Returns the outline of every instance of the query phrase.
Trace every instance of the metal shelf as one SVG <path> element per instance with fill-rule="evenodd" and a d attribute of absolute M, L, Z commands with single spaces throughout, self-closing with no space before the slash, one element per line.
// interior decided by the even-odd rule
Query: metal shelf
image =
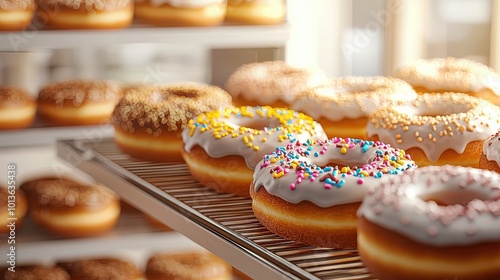
<path fill-rule="evenodd" d="M 246 274 L 256 279 L 374 279 L 362 264 L 356 251 L 345 251 L 305 246 L 276 236 L 260 224 L 253 214 L 251 207 L 251 199 L 217 193 L 201 185 L 193 178 L 184 163 L 172 164 L 145 162 L 134 159 L 123 153 L 117 148 L 112 139 L 104 139 L 98 143 L 87 140 L 71 140 L 59 141 L 57 147 L 59 157 L 63 159 L 73 159 L 79 169 L 91 175 L 120 194 L 123 199 L 136 208 L 148 214 L 221 257 Z"/>

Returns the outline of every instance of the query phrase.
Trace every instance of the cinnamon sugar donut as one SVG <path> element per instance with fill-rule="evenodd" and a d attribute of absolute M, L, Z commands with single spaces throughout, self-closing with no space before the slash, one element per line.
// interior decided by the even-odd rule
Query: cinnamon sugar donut
<path fill-rule="evenodd" d="M 285 0 L 227 0 L 227 11 L 225 17 L 226 22 L 238 24 L 259 25 L 271 25 L 283 23 L 286 16 L 286 5 Z"/>
<path fill-rule="evenodd" d="M 22 190 L 12 187 L 8 187 L 0 186 L 0 233 L 8 233 L 14 229 L 18 230 L 21 226 L 23 222 L 28 209 L 28 204 L 26 196 Z M 11 222 L 14 222 L 15 226 L 14 228 L 10 229 Z"/>
<path fill-rule="evenodd" d="M 387 106 L 377 109 L 370 115 L 367 127 L 367 134 L 369 139 L 382 141 L 391 145 L 405 150 L 419 166 L 452 164 L 453 165 L 477 167 L 485 139 L 500 129 L 500 108 L 485 100 L 460 93 L 445 93 L 441 94 L 420 94 L 415 101 L 396 106 Z"/>
<path fill-rule="evenodd" d="M 240 106 L 265 106 L 290 108 L 296 98 L 298 93 L 309 88 L 319 86 L 328 82 L 325 72 L 320 69 L 317 69 L 292 66 L 283 61 L 268 61 L 245 64 L 239 67 L 230 75 L 225 84 L 224 88 L 233 98 L 235 105 Z"/>
<path fill-rule="evenodd" d="M 72 280 L 126 280 L 143 280 L 145 275 L 132 263 L 125 260 L 114 258 L 94 258 L 92 259 L 87 259 L 59 262 L 57 265 L 65 270 L 70 275 Z"/>
<path fill-rule="evenodd" d="M 383 279 L 500 279 L 500 189 L 498 184 L 500 175 L 495 172 L 467 167 L 446 165 L 422 167 L 392 178 L 386 181 L 378 188 L 371 189 L 366 195 L 358 211 L 358 251 L 362 261 L 375 276 Z"/>
<path fill-rule="evenodd" d="M 48 230 L 63 237 L 79 237 L 94 236 L 102 234 L 114 228 L 118 221 L 120 214 L 120 204 L 118 196 L 108 188 L 101 185 L 93 184 L 83 184 L 69 179 L 61 178 L 42 178 L 29 181 L 23 184 L 21 188 L 26 192 L 30 206 L 29 212 L 31 217 L 39 224 Z"/>
<path fill-rule="evenodd" d="M 479 168 L 495 171 L 500 173 L 500 131 L 488 137 L 485 141 L 482 148 L 482 152 L 479 159 Z"/>
<path fill-rule="evenodd" d="M 249 186 L 251 182 L 255 166 L 263 156 L 274 150 L 276 146 L 280 146 L 289 143 L 306 143 L 312 140 L 327 138 L 320 125 L 313 121 L 311 117 L 291 110 L 280 108 L 273 108 L 268 106 L 258 107 L 243 106 L 213 111 L 202 114 L 190 120 L 182 135 L 184 147 L 181 151 L 191 173 L 202 184 L 219 192 L 235 194 L 241 196 L 249 197 Z"/>
<path fill-rule="evenodd" d="M 110 117 L 116 105 L 122 96 L 122 86 L 118 83 L 113 81 L 97 80 L 90 81 L 76 80 L 67 81 L 49 84 L 40 90 L 38 100 L 38 107 L 40 115 L 48 122 L 55 125 L 92 125 L 105 123 L 109 122 Z"/>
<path fill-rule="evenodd" d="M 175 27 L 186 26 L 214 26 L 222 24 L 226 11 L 226 0 L 135 0 L 135 17 L 143 22 L 159 26 Z"/>
<path fill-rule="evenodd" d="M 311 116 L 322 125 L 329 137 L 334 137 L 366 139 L 366 128 L 369 114 L 379 107 L 397 103 L 403 101 L 410 101 L 415 99 L 417 95 L 410 85 L 404 81 L 396 78 L 378 76 L 368 77 L 362 77 L 351 76 L 332 79 L 328 84 L 310 89 L 298 94 L 297 99 L 292 105 L 293 109 L 303 112 Z"/>
<path fill-rule="evenodd" d="M 0 31 L 7 31 L 22 30 L 27 28 L 30 24 L 35 14 L 36 7 L 35 0 L 0 0 Z"/>
<path fill-rule="evenodd" d="M 254 179 L 250 188 L 253 211 L 256 217 L 266 228 L 280 236 L 307 245 L 345 249 L 356 249 L 356 212 L 368 188 L 378 187 L 384 179 L 394 177 L 417 166 L 403 150 L 395 149 L 384 143 L 354 139 L 334 138 L 326 141 L 319 141 L 313 144 L 289 144 L 283 147 L 277 147 L 276 151 L 264 157 L 255 168 Z"/>
<path fill-rule="evenodd" d="M 115 141 L 118 147 L 126 153 L 138 159 L 165 162 L 183 161 L 180 152 L 183 145 L 181 134 L 190 119 L 202 113 L 227 107 L 232 105 L 232 100 L 228 93 L 216 86 L 197 84 L 187 84 L 185 85 L 171 85 L 145 86 L 130 88 L 115 109 L 112 116 L 112 123 L 115 128 Z"/>
<path fill-rule="evenodd" d="M 13 87 L 0 86 L 0 130 L 5 129 L 17 129 L 29 127 L 34 122 L 37 107 L 35 99 L 22 89 Z"/>
<path fill-rule="evenodd" d="M 134 5 L 133 0 L 36 0 L 39 7 L 37 14 L 41 21 L 45 22 L 45 27 L 51 29 L 111 29 L 126 28 L 132 24 L 134 12 Z"/>
<path fill-rule="evenodd" d="M 451 57 L 441 58 L 421 59 L 402 67 L 395 72 L 394 76 L 403 79 L 412 85 L 418 93 L 429 92 L 462 92 L 476 97 L 480 97 L 490 101 L 496 104 L 500 104 L 500 75 L 491 68 L 481 63 L 469 59 Z"/>
<path fill-rule="evenodd" d="M 146 280 L 182 279 L 189 280 L 228 280 L 233 279 L 231 266 L 223 260 L 209 252 L 203 251 L 199 252 L 161 253 L 156 253 L 149 258 L 146 268 Z"/>

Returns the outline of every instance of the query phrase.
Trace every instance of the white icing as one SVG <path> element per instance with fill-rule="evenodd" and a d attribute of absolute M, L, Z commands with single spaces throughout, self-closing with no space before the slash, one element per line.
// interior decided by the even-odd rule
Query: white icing
<path fill-rule="evenodd" d="M 304 201 L 309 201 L 320 207 L 328 207 L 343 204 L 358 202 L 362 200 L 369 187 L 376 187 L 382 182 L 382 178 L 395 176 L 408 169 L 417 167 L 413 161 L 402 150 L 394 149 L 384 143 L 351 139 L 334 138 L 325 142 L 299 146 L 292 144 L 279 148 L 274 152 L 263 158 L 255 168 L 253 185 L 256 191 L 262 187 L 270 194 L 281 198 L 289 203 L 298 203 Z M 335 163 L 349 168 L 340 169 L 326 165 Z M 325 178 L 330 175 L 330 179 Z"/>
<path fill-rule="evenodd" d="M 483 144 L 483 153 L 489 161 L 495 161 L 499 166 L 500 164 L 500 132 L 495 133 L 495 134 L 490 136 Z"/>
<path fill-rule="evenodd" d="M 362 216 L 373 223 L 406 236 L 421 243 L 437 246 L 466 245 L 482 242 L 500 241 L 500 189 L 498 183 L 500 179 L 500 175 L 494 172 L 473 168 L 447 165 L 439 167 L 435 166 L 422 167 L 405 173 L 398 177 L 392 177 L 380 187 L 372 190 L 366 195 L 358 211 L 358 217 Z M 435 199 L 444 202 L 445 206 L 439 204 L 428 199 Z"/>

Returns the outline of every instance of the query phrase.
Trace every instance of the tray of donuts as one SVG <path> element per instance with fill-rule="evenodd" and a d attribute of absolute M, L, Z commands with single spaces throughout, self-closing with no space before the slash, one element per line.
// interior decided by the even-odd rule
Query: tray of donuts
<path fill-rule="evenodd" d="M 30 29 L 38 30 L 45 29 L 57 30 L 64 29 L 119 29 L 130 28 L 133 24 L 139 26 L 182 27 L 202 27 L 219 26 L 223 24 L 234 25 L 274 25 L 284 23 L 286 14 L 286 7 L 285 0 L 218 0 L 202 1 L 190 0 L 186 1 L 168 0 L 90 0 L 83 1 L 76 0 L 21 0 L 17 1 L 0 1 L 0 15 L 4 15 L 0 21 L 0 31 L 10 31 Z"/>
<path fill-rule="evenodd" d="M 309 246 L 358 252 L 362 262 L 377 277 L 383 279 L 495 279 L 499 277 L 500 195 L 497 143 L 499 143 L 500 109 L 497 105 L 500 76 L 487 66 L 466 59 L 450 57 L 420 60 L 399 69 L 394 76 L 327 78 L 320 69 L 297 68 L 280 61 L 251 63 L 242 66 L 232 73 L 223 88 L 207 85 L 155 85 L 132 88 L 119 102 L 112 113 L 111 122 L 115 129 L 114 142 L 123 154 L 145 162 L 184 162 L 192 176 L 202 185 L 220 193 L 250 199 L 253 214 L 267 230 L 285 239 Z"/>

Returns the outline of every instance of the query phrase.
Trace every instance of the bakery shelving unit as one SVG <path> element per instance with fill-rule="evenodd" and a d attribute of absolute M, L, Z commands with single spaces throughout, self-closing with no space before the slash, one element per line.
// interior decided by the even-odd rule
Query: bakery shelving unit
<path fill-rule="evenodd" d="M 345 251 L 304 246 L 281 238 L 273 234 L 263 227 L 254 216 L 251 207 L 251 199 L 217 193 L 201 185 L 193 178 L 184 163 L 174 164 L 145 162 L 134 159 L 123 153 L 117 148 L 112 139 L 103 139 L 98 142 L 86 140 L 73 140 L 59 141 L 57 146 L 58 156 L 62 159 L 78 159 L 77 167 L 120 193 L 123 199 L 138 209 L 148 214 L 194 241 L 203 247 L 218 255 L 249 276 L 256 279 L 374 279 L 362 264 L 356 251 Z"/>

